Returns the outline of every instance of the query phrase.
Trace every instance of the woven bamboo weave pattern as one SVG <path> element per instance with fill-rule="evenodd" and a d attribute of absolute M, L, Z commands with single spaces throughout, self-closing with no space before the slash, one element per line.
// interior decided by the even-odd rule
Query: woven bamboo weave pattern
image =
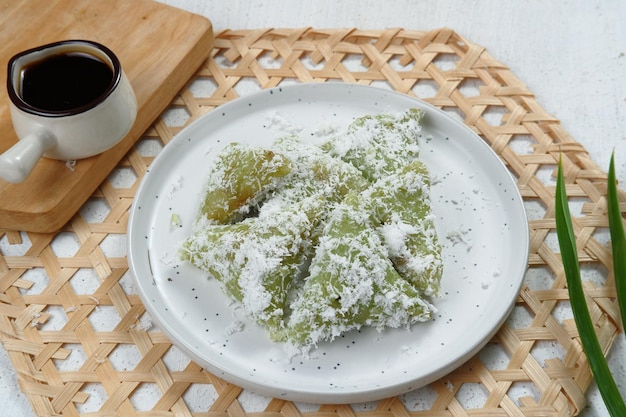
<path fill-rule="evenodd" d="M 21 388 L 38 416 L 106 416 L 315 417 L 574 416 L 585 406 L 585 392 L 592 378 L 577 338 L 577 332 L 568 310 L 568 295 L 555 236 L 553 212 L 554 174 L 558 158 L 562 156 L 583 269 L 590 265 L 598 266 L 603 275 L 585 283 L 592 315 L 603 348 L 608 351 L 616 334 L 620 331 L 607 233 L 605 173 L 591 160 L 587 152 L 538 103 L 522 82 L 484 49 L 450 30 L 416 31 L 397 29 L 374 31 L 302 28 L 219 32 L 211 55 L 184 89 L 65 228 L 55 235 L 0 231 L 0 338 L 15 368 Z M 531 249 L 528 274 L 511 317 L 482 352 L 446 377 L 412 393 L 367 404 L 320 406 L 298 404 L 276 399 L 263 399 L 211 375 L 179 352 L 151 322 L 134 290 L 124 251 L 114 250 L 124 240 L 130 207 L 141 178 L 160 149 L 185 126 L 216 107 L 249 92 L 288 83 L 329 81 L 367 84 L 419 97 L 461 119 L 494 149 L 514 175 L 525 202 L 530 222 Z M 552 285 L 539 286 L 545 277 Z"/>

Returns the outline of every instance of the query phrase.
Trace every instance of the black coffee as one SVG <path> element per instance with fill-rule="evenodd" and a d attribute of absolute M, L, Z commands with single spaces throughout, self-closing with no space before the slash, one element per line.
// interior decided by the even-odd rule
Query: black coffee
<path fill-rule="evenodd" d="M 69 52 L 48 57 L 24 67 L 22 71 L 20 94 L 23 100 L 31 106 L 46 111 L 65 111 L 86 106 L 103 95 L 113 83 L 113 70 L 109 65 L 93 56 L 82 52 Z"/>

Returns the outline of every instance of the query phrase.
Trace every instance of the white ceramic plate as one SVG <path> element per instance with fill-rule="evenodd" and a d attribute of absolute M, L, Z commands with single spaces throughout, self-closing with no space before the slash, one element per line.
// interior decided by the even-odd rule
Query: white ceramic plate
<path fill-rule="evenodd" d="M 128 227 L 129 261 L 141 297 L 152 317 L 177 346 L 209 371 L 231 382 L 262 394 L 296 401 L 318 403 L 350 403 L 374 400 L 411 391 L 444 376 L 478 352 L 497 331 L 514 305 L 527 266 L 529 238 L 527 221 L 522 201 L 512 177 L 494 152 L 475 134 L 460 122 L 442 111 L 414 98 L 379 88 L 339 83 L 318 83 L 285 86 L 248 95 L 219 107 L 180 132 L 159 154 L 144 177 L 135 198 Z M 370 329 L 353 332 L 315 349 L 309 358 L 286 359 L 281 344 L 269 341 L 266 332 L 247 319 L 221 292 L 216 282 L 190 265 L 177 261 L 176 253 L 179 245 L 190 232 L 213 158 L 228 143 L 234 141 L 268 145 L 278 136 L 297 132 L 306 140 L 323 141 L 359 116 L 403 109 L 417 106 L 426 112 L 421 143 L 421 158 L 428 166 L 433 177 L 432 203 L 443 251 L 445 270 L 442 282 L 442 296 L 433 301 L 439 311 L 434 321 L 413 326 L 411 330 L 396 329 L 380 332 Z M 172 213 L 182 221 L 182 227 L 172 227 Z"/>

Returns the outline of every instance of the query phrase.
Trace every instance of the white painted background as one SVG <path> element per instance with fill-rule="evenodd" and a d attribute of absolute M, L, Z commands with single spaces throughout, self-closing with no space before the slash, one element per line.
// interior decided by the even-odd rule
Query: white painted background
<path fill-rule="evenodd" d="M 626 179 L 626 3 L 622 0 L 564 0 L 560 1 L 532 0 L 519 1 L 505 0 L 425 0 L 421 1 L 399 0 L 318 0 L 314 1 L 244 0 L 221 1 L 213 0 L 160 0 L 166 3 L 206 16 L 211 20 L 216 32 L 227 29 L 298 27 L 380 29 L 392 27 L 421 30 L 449 27 L 471 41 L 484 46 L 493 57 L 509 67 L 515 75 L 525 83 L 546 110 L 560 120 L 565 129 L 576 140 L 584 145 L 598 165 L 607 171 L 611 152 L 615 149 L 618 176 L 623 183 Z M 3 408 L 1 415 L 30 417 L 34 415 L 27 400 L 19 391 L 15 374 L 4 350 L 0 347 L 0 402 Z M 626 396 L 626 342 L 620 333 L 609 356 L 620 389 Z M 588 417 L 608 415 L 597 390 L 593 388 L 588 392 L 589 406 L 581 415 Z M 0 250 L 11 251 L 5 244 Z"/>

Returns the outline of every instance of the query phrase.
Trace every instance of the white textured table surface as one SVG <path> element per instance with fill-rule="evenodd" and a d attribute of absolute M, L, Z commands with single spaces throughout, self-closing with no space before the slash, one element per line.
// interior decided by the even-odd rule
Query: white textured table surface
<path fill-rule="evenodd" d="M 280 1 L 274 0 L 231 1 L 201 0 L 161 0 L 165 3 L 209 17 L 216 32 L 227 29 L 295 27 L 381 29 L 392 27 L 421 30 L 449 27 L 469 40 L 484 46 L 493 57 L 509 67 L 515 75 L 525 83 L 546 110 L 560 120 L 566 131 L 586 148 L 598 165 L 607 171 L 611 151 L 616 150 L 616 166 L 620 180 L 626 184 L 626 50 L 626 3 L 622 0 L 571 0 L 556 2 L 540 0 L 517 1 L 507 0 L 428 0 L 424 1 L 396 0 L 385 1 L 355 0 Z M 30 417 L 34 415 L 27 400 L 18 389 L 16 376 L 4 350 L 0 347 L 0 402 L 3 408 L 1 415 Z M 626 396 L 626 343 L 623 335 L 618 335 L 609 356 L 621 392 Z M 587 417 L 608 415 L 594 385 L 588 392 L 589 406 L 581 415 Z M 1 250 L 10 251 L 5 244 Z"/>

